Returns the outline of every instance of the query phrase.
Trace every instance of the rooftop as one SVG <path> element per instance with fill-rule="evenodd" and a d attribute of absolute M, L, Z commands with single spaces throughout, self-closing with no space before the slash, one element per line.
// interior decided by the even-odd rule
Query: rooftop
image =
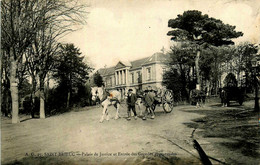
<path fill-rule="evenodd" d="M 160 62 L 167 62 L 167 61 L 169 58 L 169 56 L 159 52 L 157 53 L 155 53 L 151 56 L 136 60 L 130 62 L 126 61 L 119 61 L 117 65 L 112 67 L 106 68 L 102 68 L 97 71 L 101 74 L 101 76 L 107 75 L 111 75 L 115 73 L 115 69 L 124 68 L 122 67 L 130 66 L 130 70 L 138 69 L 142 67 L 142 65 L 151 64 L 151 63 Z"/>

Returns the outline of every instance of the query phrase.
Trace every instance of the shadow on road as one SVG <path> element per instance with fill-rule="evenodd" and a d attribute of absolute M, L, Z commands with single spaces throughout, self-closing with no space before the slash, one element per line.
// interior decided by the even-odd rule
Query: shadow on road
<path fill-rule="evenodd" d="M 186 112 L 196 113 L 204 115 L 204 117 L 199 118 L 191 120 L 194 122 L 183 123 L 191 128 L 200 129 L 200 131 L 197 131 L 197 134 L 203 137 L 212 141 L 215 147 L 219 147 L 224 146 L 229 153 L 225 155 L 230 157 L 228 163 L 234 164 L 241 163 L 255 163 L 260 160 L 255 159 L 260 157 L 259 149 L 260 147 L 260 142 L 258 116 L 258 112 L 254 112 L 253 105 L 249 106 L 239 106 L 234 104 L 229 107 L 220 107 L 218 103 L 207 107 L 201 108 L 194 110 L 182 110 Z M 222 140 L 213 141 L 217 138 L 221 138 Z"/>

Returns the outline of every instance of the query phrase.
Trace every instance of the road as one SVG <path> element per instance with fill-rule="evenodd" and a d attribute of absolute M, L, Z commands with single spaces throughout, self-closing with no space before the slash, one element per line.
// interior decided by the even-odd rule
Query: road
<path fill-rule="evenodd" d="M 54 116 L 43 119 L 34 119 L 26 120 L 18 124 L 11 124 L 11 120 L 6 118 L 2 119 L 2 151 L 1 155 L 2 159 L 2 164 L 4 164 L 16 161 L 25 164 L 35 164 L 51 162 L 55 164 L 64 164 L 64 162 L 71 162 L 69 164 L 85 164 L 87 160 L 91 164 L 104 164 L 108 163 L 127 164 L 147 164 L 157 161 L 162 164 L 169 164 L 173 162 L 183 164 L 199 164 L 198 153 L 193 147 L 191 136 L 194 129 L 188 127 L 183 123 L 191 122 L 191 120 L 202 116 L 195 113 L 189 113 L 182 110 L 192 110 L 196 111 L 195 107 L 188 105 L 182 105 L 175 107 L 171 113 L 164 113 L 162 107 L 157 107 L 155 111 L 156 115 L 155 119 L 148 119 L 144 122 L 140 117 L 136 120 L 126 121 L 126 106 L 122 105 L 120 111 L 121 118 L 117 120 L 113 119 L 115 112 L 115 107 L 109 107 L 109 111 L 112 118 L 108 121 L 105 120 L 103 123 L 99 123 L 102 111 L 101 107 L 87 107 L 78 109 L 58 116 Z M 202 138 L 197 141 L 204 143 Z"/>

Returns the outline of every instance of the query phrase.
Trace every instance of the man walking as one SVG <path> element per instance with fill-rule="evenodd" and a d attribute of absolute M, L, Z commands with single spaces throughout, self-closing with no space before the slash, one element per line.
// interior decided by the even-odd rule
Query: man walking
<path fill-rule="evenodd" d="M 146 119 L 147 116 L 150 112 L 152 116 L 151 115 L 151 119 L 154 119 L 155 117 L 154 111 L 152 110 L 152 106 L 154 102 L 154 94 L 152 93 L 152 89 L 150 86 L 145 90 L 144 103 L 144 104 L 146 108 L 143 118 L 143 120 L 147 120 Z"/>
<path fill-rule="evenodd" d="M 140 89 L 136 89 L 137 102 L 136 103 L 138 108 L 140 112 L 140 116 L 143 116 L 143 113 L 141 108 L 141 104 L 143 97 L 143 91 Z"/>
<path fill-rule="evenodd" d="M 128 116 L 127 120 L 131 120 L 130 116 L 131 114 L 131 110 L 133 111 L 135 118 L 136 121 L 137 117 L 137 116 L 135 108 L 135 104 L 137 100 L 137 98 L 136 94 L 134 94 L 132 89 L 129 89 L 128 91 L 127 98 L 128 112 Z"/>

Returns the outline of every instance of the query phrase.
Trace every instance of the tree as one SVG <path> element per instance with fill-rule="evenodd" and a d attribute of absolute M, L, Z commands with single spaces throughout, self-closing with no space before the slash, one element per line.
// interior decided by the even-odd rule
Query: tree
<path fill-rule="evenodd" d="M 45 118 L 45 102 L 44 83 L 47 75 L 52 69 L 54 65 L 55 61 L 55 56 L 59 53 L 58 50 L 59 45 L 53 36 L 52 29 L 51 27 L 47 28 L 43 28 L 40 32 L 38 32 L 36 37 L 32 44 L 32 45 L 28 50 L 25 55 L 29 73 L 32 79 L 33 88 L 32 89 L 33 103 L 34 105 L 36 94 L 35 96 L 37 89 L 37 80 L 39 80 L 39 88 L 38 88 L 40 99 L 40 118 Z M 32 117 L 34 116 L 32 110 Z M 31 108 L 34 109 L 34 107 Z"/>
<path fill-rule="evenodd" d="M 246 87 L 247 91 L 251 91 L 253 86 L 254 79 L 253 78 L 253 70 L 252 66 L 251 61 L 258 50 L 258 47 L 248 42 L 244 42 L 246 43 L 242 43 L 237 46 L 236 45 L 235 51 L 233 55 L 233 62 L 235 66 L 238 79 L 238 81 L 240 81 L 241 86 L 242 86 Z M 240 73 L 243 72 L 245 73 L 245 77 L 240 77 Z"/>
<path fill-rule="evenodd" d="M 6 52 L 2 51 L 1 58 L 1 66 L 2 64 L 1 71 L 1 104 L 1 112 L 5 115 L 3 116 L 8 116 L 8 113 L 11 112 L 10 109 L 10 104 L 9 104 L 11 100 L 10 89 L 10 81 L 9 76 L 10 78 L 9 72 L 10 74 L 9 69 L 10 64 L 9 62 L 6 55 L 3 54 L 5 53 Z"/>
<path fill-rule="evenodd" d="M 201 49 L 203 49 L 209 45 L 218 46 L 234 44 L 234 43 L 231 39 L 240 37 L 244 33 L 235 31 L 235 26 L 227 25 L 229 24 L 224 24 L 221 20 L 210 17 L 207 15 L 202 15 L 201 11 L 193 10 L 187 10 L 182 15 L 178 15 L 176 19 L 170 19 L 167 26 L 174 29 L 170 31 L 166 35 L 172 36 L 170 40 L 179 41 L 189 41 L 191 45 L 195 45 L 197 51 L 196 56 L 195 62 L 197 78 L 197 83 L 201 85 L 201 78 L 199 74 L 199 64 Z"/>
<path fill-rule="evenodd" d="M 183 98 L 183 94 L 187 99 L 187 95 L 186 86 L 182 84 L 183 80 L 177 70 L 178 69 L 170 68 L 172 70 L 164 73 L 166 74 L 163 74 L 163 80 L 162 84 L 166 86 L 167 89 L 171 89 L 173 92 L 175 101 L 179 101 L 179 99 Z"/>
<path fill-rule="evenodd" d="M 70 28 L 74 23 L 78 23 L 81 13 L 80 9 L 85 8 L 81 5 L 78 5 L 68 0 L 44 0 L 40 1 L 36 0 L 27 1 L 21 0 L 3 0 L 1 3 L 1 31 L 1 43 L 2 49 L 6 54 L 10 63 L 10 86 L 12 101 L 12 123 L 19 123 L 18 111 L 19 113 L 18 96 L 18 88 L 17 71 L 19 63 L 23 62 L 23 57 L 25 52 L 27 51 L 28 47 L 32 46 L 34 40 L 38 38 L 37 34 L 41 31 L 47 26 L 51 24 L 56 36 L 62 37 L 65 33 L 74 30 Z"/>
<path fill-rule="evenodd" d="M 77 48 L 72 44 L 66 44 L 60 46 L 61 51 L 58 57 L 58 62 L 56 68 L 56 72 L 54 75 L 59 84 L 59 87 L 62 87 L 64 94 L 66 91 L 66 107 L 68 108 L 70 104 L 70 102 L 71 96 L 76 89 L 81 86 L 85 84 L 89 77 L 88 74 L 93 69 L 83 62 L 83 57 L 81 57 L 81 53 L 79 49 Z"/>
<path fill-rule="evenodd" d="M 18 89 L 17 72 L 18 62 L 21 61 L 22 56 L 28 46 L 30 45 L 35 33 L 39 26 L 40 21 L 38 17 L 31 17 L 33 12 L 35 3 L 31 3 L 30 1 L 25 1 L 13 0 L 7 1 L 3 0 L 1 3 L 1 31 L 2 35 L 1 38 L 2 48 L 6 53 L 7 56 L 10 61 L 10 87 L 12 102 L 12 123 L 16 123 L 20 122 L 18 115 L 19 108 L 18 99 Z"/>
<path fill-rule="evenodd" d="M 163 84 L 164 84 L 174 91 L 175 95 L 179 94 L 181 95 L 180 97 L 184 99 L 189 100 L 189 93 L 192 88 L 196 86 L 193 84 L 195 77 L 194 75 L 191 75 L 191 71 L 194 70 L 194 63 L 196 55 L 191 46 L 187 43 L 183 42 L 176 45 L 172 46 L 171 45 L 171 50 L 169 53 L 170 57 L 169 66 L 170 70 L 166 71 L 164 75 L 163 76 Z"/>
<path fill-rule="evenodd" d="M 217 90 L 221 85 L 221 77 L 224 71 L 225 72 L 231 72 L 227 69 L 232 65 L 229 65 L 233 63 L 229 62 L 233 59 L 234 50 L 235 51 L 234 47 L 228 46 L 221 46 L 217 47 L 212 45 L 207 48 L 201 50 L 201 57 L 199 63 L 200 72 L 199 72 L 202 78 L 202 84 L 206 86 L 207 91 L 206 92 L 213 94 L 217 94 L 218 90 Z"/>
<path fill-rule="evenodd" d="M 95 85 L 98 85 L 96 86 L 100 87 L 104 85 L 103 79 L 99 72 L 97 71 L 93 76 L 94 81 Z"/>
<path fill-rule="evenodd" d="M 237 81 L 235 75 L 233 73 L 229 73 L 225 78 L 224 83 L 225 85 L 223 86 L 228 87 L 237 87 L 238 83 L 237 85 Z"/>

